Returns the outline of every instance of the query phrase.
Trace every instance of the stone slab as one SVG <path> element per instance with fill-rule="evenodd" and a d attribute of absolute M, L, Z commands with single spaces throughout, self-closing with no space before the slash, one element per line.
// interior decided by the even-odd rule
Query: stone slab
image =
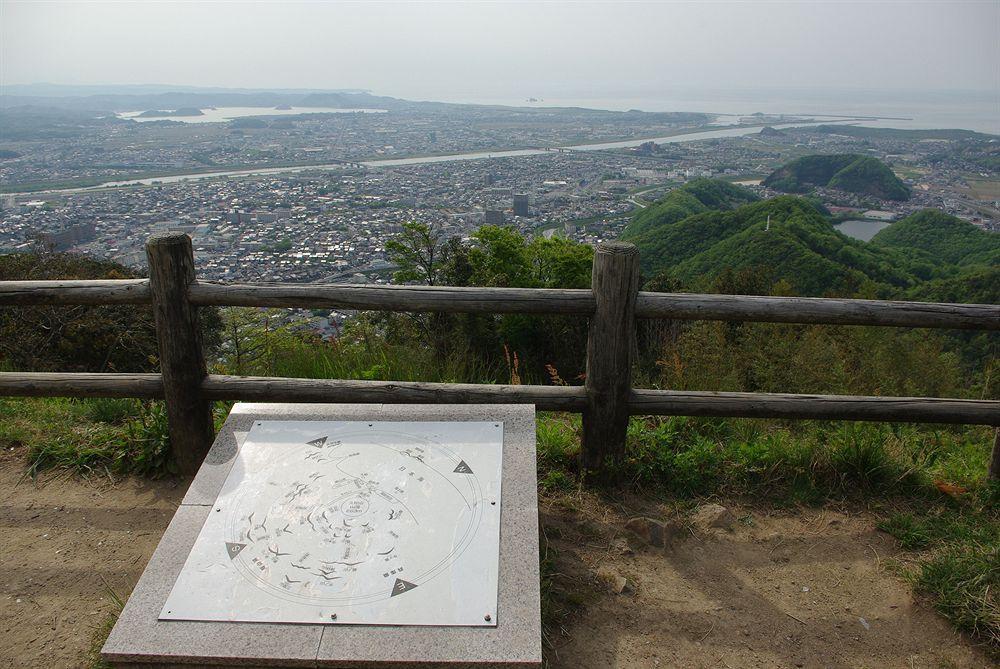
<path fill-rule="evenodd" d="M 384 405 L 262 404 L 236 403 L 102 650 L 102 656 L 115 667 L 233 666 L 248 667 L 337 667 L 342 669 L 388 667 L 505 669 L 541 666 L 541 651 L 535 435 L 534 405 Z M 504 421 L 498 617 L 497 627 L 443 627 L 294 625 L 267 623 L 230 623 L 157 620 L 161 609 L 230 470 L 238 448 L 254 420 Z"/>
<path fill-rule="evenodd" d="M 112 631 L 102 650 L 102 657 L 114 666 L 128 666 L 130 662 L 146 667 L 148 663 L 169 662 L 178 659 L 203 658 L 206 665 L 313 667 L 322 631 L 322 627 L 286 624 L 244 625 L 216 622 L 158 621 L 158 615 L 211 508 L 198 505 L 182 505 L 175 514 Z M 252 662 L 244 662 L 243 658 L 253 658 Z"/>

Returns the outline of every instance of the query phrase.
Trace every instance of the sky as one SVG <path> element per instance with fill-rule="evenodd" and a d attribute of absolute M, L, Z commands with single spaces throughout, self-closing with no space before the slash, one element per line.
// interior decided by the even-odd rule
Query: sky
<path fill-rule="evenodd" d="M 667 88 L 728 89 L 771 88 L 1000 91 L 1000 1 L 896 2 L 708 2 L 254 2 L 232 1 L 163 2 L 148 0 L 117 2 L 0 0 L 0 84 L 160 84 L 268 88 L 367 89 L 379 94 L 421 99 L 638 96 Z"/>

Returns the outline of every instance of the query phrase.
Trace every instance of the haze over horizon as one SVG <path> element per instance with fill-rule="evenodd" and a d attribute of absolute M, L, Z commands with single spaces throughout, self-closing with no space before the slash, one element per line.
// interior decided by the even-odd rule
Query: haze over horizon
<path fill-rule="evenodd" d="M 1000 2 L 856 3 L 468 3 L 191 3 L 29 2 L 6 0 L 0 6 L 0 85 L 46 82 L 81 85 L 137 84 L 261 88 L 357 89 L 413 99 L 588 98 L 650 98 L 669 90 L 846 89 L 883 92 L 967 90 L 991 95 L 1000 91 Z"/>

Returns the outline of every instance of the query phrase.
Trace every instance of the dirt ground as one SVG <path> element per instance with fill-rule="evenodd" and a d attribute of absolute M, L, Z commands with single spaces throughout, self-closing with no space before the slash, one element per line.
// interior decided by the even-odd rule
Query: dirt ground
<path fill-rule="evenodd" d="M 133 588 L 181 499 L 187 485 L 176 482 L 152 482 L 133 479 L 113 483 L 106 478 L 83 481 L 62 476 L 45 476 L 37 483 L 23 477 L 24 463 L 20 454 L 6 453 L 0 460 L 0 604 L 0 668 L 19 668 L 37 667 L 77 669 L 88 665 L 88 653 L 96 632 L 116 610 L 115 596 L 124 598 Z"/>
<path fill-rule="evenodd" d="M 665 550 L 638 544 L 621 528 L 629 515 L 578 497 L 543 501 L 542 521 L 556 589 L 572 595 L 572 610 L 549 635 L 548 663 L 553 669 L 602 668 L 900 667 L 908 669 L 991 666 L 989 660 L 934 613 L 915 603 L 906 584 L 886 570 L 886 562 L 898 555 L 891 539 L 874 530 L 870 518 L 827 509 L 770 515 L 759 510 L 733 509 L 740 519 L 731 530 L 685 528 Z M 116 609 L 115 599 L 131 591 L 182 496 L 185 482 L 44 477 L 37 482 L 22 478 L 23 461 L 17 452 L 0 455 L 0 667 L 43 667 L 53 669 L 86 667 L 93 640 Z M 594 574 L 603 567 L 616 570 L 629 581 L 623 595 L 609 591 Z"/>
<path fill-rule="evenodd" d="M 807 667 L 820 669 L 993 667 L 988 657 L 931 610 L 915 601 L 908 586 L 889 566 L 905 560 L 892 538 L 876 530 L 871 515 L 828 509 L 801 509 L 789 512 L 733 506 L 731 530 L 694 526 L 686 515 L 671 514 L 680 530 L 665 548 L 649 547 L 623 528 L 630 515 L 658 516 L 657 511 L 635 503 L 627 514 L 578 496 L 545 501 L 542 505 L 542 524 L 554 570 L 555 590 L 574 593 L 590 592 L 580 609 L 566 617 L 563 627 L 549 637 L 549 668 L 604 667 L 617 669 L 646 667 L 731 668 Z M 629 582 L 619 595 L 598 574 L 610 569 Z"/>

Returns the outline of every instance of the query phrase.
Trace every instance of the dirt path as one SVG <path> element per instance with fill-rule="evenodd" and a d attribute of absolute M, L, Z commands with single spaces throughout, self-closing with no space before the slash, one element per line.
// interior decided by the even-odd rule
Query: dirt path
<path fill-rule="evenodd" d="M 762 510 L 732 509 L 737 520 L 730 530 L 684 527 L 666 549 L 648 547 L 621 529 L 628 516 L 576 501 L 543 504 L 542 520 L 554 558 L 557 590 L 592 592 L 581 611 L 567 617 L 562 634 L 552 635 L 549 656 L 551 669 L 586 667 L 631 668 L 645 667 L 726 668 L 804 667 L 829 669 L 898 667 L 904 669 L 993 667 L 989 659 L 934 612 L 915 602 L 908 585 L 888 570 L 887 563 L 900 555 L 892 539 L 874 529 L 871 517 L 827 510 L 804 510 L 789 514 L 771 514 Z M 624 594 L 614 594 L 595 574 L 608 566 L 630 582 Z"/>
<path fill-rule="evenodd" d="M 38 483 L 21 478 L 25 467 L 21 456 L 7 452 L 0 462 L 0 668 L 44 667 L 48 669 L 77 669 L 87 666 L 87 656 L 95 634 L 116 609 L 114 595 L 123 597 L 131 591 L 180 501 L 186 485 L 168 481 L 155 482 L 128 480 L 113 484 L 106 479 L 83 481 L 46 475 Z"/>
<path fill-rule="evenodd" d="M 871 519 L 829 511 L 808 511 L 782 516 L 742 510 L 732 532 L 685 530 L 666 551 L 627 542 L 620 513 L 587 500 L 543 502 L 542 518 L 559 588 L 585 604 L 562 621 L 563 631 L 552 633 L 549 655 L 551 669 L 612 668 L 895 667 L 908 669 L 990 666 L 989 661 L 944 621 L 914 602 L 905 583 L 887 572 L 883 563 L 897 554 L 892 541 L 872 528 Z M 177 482 L 84 480 L 56 477 L 22 481 L 23 462 L 17 453 L 0 455 L 0 667 L 84 668 L 95 633 L 116 609 L 112 592 L 123 597 L 133 587 L 181 498 L 185 485 Z M 632 590 L 620 595 L 605 591 L 593 574 L 606 565 L 626 576 Z"/>

